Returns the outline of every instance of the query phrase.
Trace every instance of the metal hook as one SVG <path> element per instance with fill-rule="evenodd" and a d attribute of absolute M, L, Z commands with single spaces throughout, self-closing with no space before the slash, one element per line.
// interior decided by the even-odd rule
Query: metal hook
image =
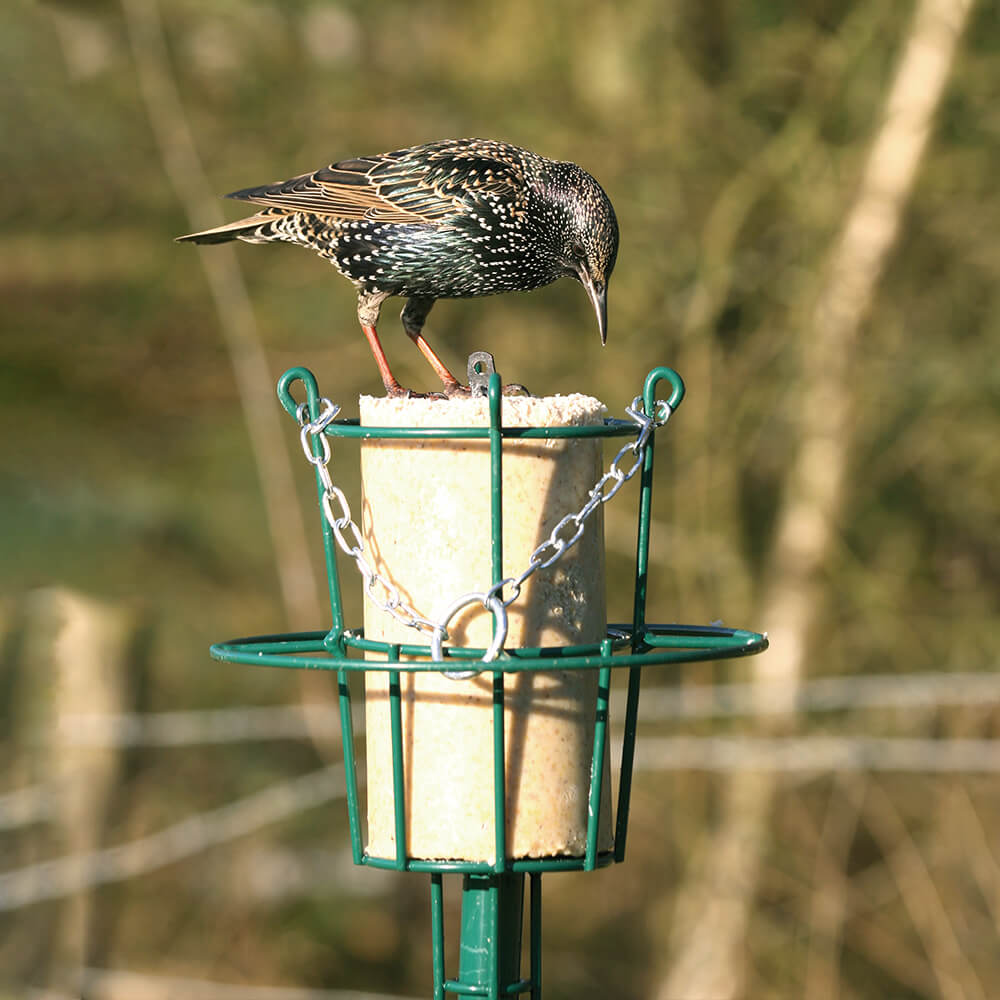
<path fill-rule="evenodd" d="M 487 351 L 476 351 L 469 355 L 467 369 L 467 377 L 472 396 L 487 396 L 489 377 L 496 372 L 494 357 Z"/>

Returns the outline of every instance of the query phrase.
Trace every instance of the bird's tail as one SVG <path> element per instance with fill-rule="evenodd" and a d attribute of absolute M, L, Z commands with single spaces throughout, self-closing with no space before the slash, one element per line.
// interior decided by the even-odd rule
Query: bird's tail
<path fill-rule="evenodd" d="M 215 244 L 227 242 L 238 239 L 254 242 L 262 226 L 274 222 L 275 214 L 269 210 L 256 215 L 203 231 L 174 238 L 176 242 L 192 242 L 198 244 Z"/>

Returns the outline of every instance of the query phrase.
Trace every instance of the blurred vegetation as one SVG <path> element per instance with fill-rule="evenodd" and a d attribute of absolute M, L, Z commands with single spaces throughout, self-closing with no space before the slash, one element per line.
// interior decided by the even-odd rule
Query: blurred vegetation
<path fill-rule="evenodd" d="M 428 339 L 459 369 L 471 350 L 491 349 L 503 376 L 542 393 L 588 391 L 620 413 L 652 365 L 671 364 L 687 379 L 689 395 L 659 448 L 650 621 L 724 621 L 758 629 L 778 505 L 800 429 L 799 357 L 832 246 L 851 204 L 913 9 L 910 3 L 810 0 L 505 4 L 161 0 L 160 11 L 172 69 L 209 183 L 219 194 L 345 158 L 448 136 L 494 136 L 580 163 L 602 182 L 618 212 L 623 242 L 610 292 L 610 341 L 602 351 L 586 297 L 569 281 L 529 294 L 440 303 L 429 320 Z M 34 595 L 63 586 L 125 610 L 140 637 L 128 649 L 127 709 L 153 711 L 294 701 L 297 678 L 210 662 L 210 641 L 288 628 L 237 386 L 196 250 L 171 241 L 192 228 L 167 176 L 139 86 L 130 30 L 115 0 L 12 4 L 0 8 L 0 580 L 5 791 L 45 777 L 38 748 L 50 696 L 46 655 L 33 653 Z M 996 670 L 1000 649 L 1000 227 L 999 20 L 994 4 L 974 8 L 901 229 L 850 361 L 849 473 L 806 658 L 810 675 Z M 825 954 L 845 998 L 941 996 L 934 938 L 914 915 L 925 903 L 953 928 L 960 955 L 984 997 L 1000 995 L 1000 798 L 985 777 L 829 775 L 782 783 L 772 810 L 746 942 L 746 996 L 799 996 Z M 344 811 L 338 802 L 153 874 L 95 890 L 86 961 L 95 966 L 247 982 L 427 993 L 430 955 L 426 880 L 345 869 Z M 552 999 L 655 996 L 677 886 L 730 778 L 715 773 L 638 775 L 628 863 L 593 875 L 549 879 L 546 901 L 546 995 Z M 322 390 L 353 413 L 357 394 L 381 389 L 355 321 L 353 289 L 313 254 L 285 247 L 238 248 L 272 379 L 294 363 L 314 369 Z M 322 763 L 308 742 L 129 751 L 108 797 L 106 845 L 130 839 Z M 805 717 L 803 732 L 998 736 L 998 713 L 986 709 Z M 0 983 L 44 985 L 60 902 L 0 915 Z M 608 512 L 610 616 L 628 618 L 632 491 Z M 3 869 L 61 854 L 67 846 L 43 825 L 0 836 Z M 429 370 L 386 311 L 383 339 L 401 382 L 430 388 Z M 817 900 L 837 886 L 847 900 L 830 954 L 818 949 Z M 252 892 L 251 874 L 269 857 L 277 872 L 310 871 L 285 895 Z M 290 420 L 282 421 L 310 530 L 316 497 Z M 693 685 L 747 676 L 743 664 L 682 669 L 676 681 Z M 354 458 L 342 452 L 335 478 L 356 496 Z M 935 891 L 914 905 L 905 878 L 922 873 Z M 745 723 L 685 723 L 693 735 L 739 730 Z M 348 620 L 360 621 L 360 596 L 350 593 Z M 965 853 L 975 830 L 986 851 Z"/>

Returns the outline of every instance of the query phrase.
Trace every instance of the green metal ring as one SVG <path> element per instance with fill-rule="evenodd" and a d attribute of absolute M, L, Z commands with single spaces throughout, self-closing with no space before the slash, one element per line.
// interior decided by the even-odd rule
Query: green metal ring
<path fill-rule="evenodd" d="M 430 656 L 430 646 L 381 643 L 364 639 L 361 630 L 347 630 L 338 638 L 346 648 L 390 658 L 377 660 L 339 655 L 334 645 L 327 643 L 328 634 L 320 631 L 246 637 L 214 644 L 210 649 L 213 658 L 227 662 L 296 669 L 343 670 L 352 672 L 393 671 L 416 673 L 454 671 L 458 663 L 463 670 L 515 673 L 543 670 L 591 670 L 603 667 L 619 668 L 739 657 L 757 654 L 768 647 L 766 634 L 717 626 L 647 625 L 639 636 L 634 636 L 630 625 L 611 625 L 608 630 L 612 651 L 606 655 L 600 651 L 605 644 L 559 647 L 558 651 L 541 648 L 505 649 L 506 658 L 485 662 L 483 649 L 455 649 L 447 659 L 398 661 L 398 656 Z M 633 646 L 637 649 L 629 653 L 613 652 Z"/>

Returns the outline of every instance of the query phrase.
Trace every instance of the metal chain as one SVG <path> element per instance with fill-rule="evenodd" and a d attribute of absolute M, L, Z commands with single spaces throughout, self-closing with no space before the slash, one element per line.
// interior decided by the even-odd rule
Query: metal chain
<path fill-rule="evenodd" d="M 657 400 L 654 416 L 645 414 L 641 397 L 636 397 L 624 411 L 640 429 L 636 439 L 622 447 L 602 477 L 588 493 L 588 500 L 580 510 L 562 518 L 547 538 L 531 554 L 527 567 L 519 576 L 505 578 L 483 592 L 471 592 L 456 599 L 437 623 L 425 618 L 403 600 L 397 587 L 373 568 L 364 555 L 364 542 L 344 494 L 332 481 L 328 467 L 331 455 L 330 445 L 324 431 L 341 410 L 327 398 L 320 399 L 321 411 L 316 420 L 308 421 L 308 404 L 300 404 L 296 414 L 300 427 L 300 442 L 306 458 L 316 469 L 322 488 L 321 505 L 340 549 L 354 560 L 363 579 L 365 594 L 374 605 L 405 626 L 431 633 L 431 652 L 435 661 L 443 658 L 442 642 L 448 637 L 447 624 L 457 612 L 469 604 L 479 603 L 494 615 L 494 638 L 482 660 L 489 663 L 499 654 L 507 635 L 507 608 L 517 600 L 525 583 L 538 570 L 551 567 L 582 537 L 587 521 L 601 505 L 608 503 L 642 466 L 649 438 L 653 431 L 667 422 L 672 412 L 667 402 Z M 475 675 L 478 671 L 444 671 L 449 678 L 460 679 Z M 630 453 L 635 459 L 626 470 L 621 467 L 622 460 Z M 320 455 L 314 454 L 309 438 L 319 442 Z M 511 593 L 505 598 L 502 591 L 509 586 Z M 339 508 L 339 514 L 333 509 L 334 502 Z"/>
<path fill-rule="evenodd" d="M 331 455 L 330 445 L 324 431 L 341 410 L 327 398 L 321 398 L 322 411 L 314 421 L 308 422 L 308 406 L 304 403 L 297 409 L 297 418 L 301 428 L 300 443 L 308 461 L 315 467 L 323 489 L 321 500 L 324 514 L 342 551 L 354 560 L 363 579 L 365 594 L 373 604 L 407 627 L 432 631 L 438 626 L 425 618 L 403 600 L 397 587 L 373 568 L 364 555 L 364 542 L 358 524 L 354 522 L 348 502 L 342 490 L 333 484 L 328 466 Z M 310 444 L 310 436 L 320 443 L 321 455 L 315 455 Z M 340 507 L 339 517 L 333 508 L 334 501 Z M 345 530 L 349 531 L 350 538 L 345 537 Z M 384 596 L 379 596 L 380 589 Z"/>
<path fill-rule="evenodd" d="M 664 425 L 670 415 L 670 408 L 664 401 L 657 401 L 657 409 L 662 415 L 659 419 L 645 415 L 641 397 L 636 397 L 624 412 L 640 427 L 637 439 L 623 446 L 611 463 L 608 470 L 588 493 L 589 501 L 577 512 L 563 517 L 552 530 L 549 537 L 538 546 L 530 556 L 527 568 L 517 577 L 507 577 L 485 592 L 485 599 L 498 596 L 505 608 L 516 601 L 523 585 L 537 570 L 550 567 L 571 547 L 579 540 L 584 531 L 586 522 L 597 509 L 611 500 L 628 480 L 632 478 L 642 465 L 648 440 L 654 428 Z M 629 452 L 636 458 L 627 471 L 621 469 L 619 463 Z M 510 596 L 503 599 L 503 589 L 509 584 L 513 590 Z M 567 536 L 563 533 L 566 528 L 573 531 Z M 605 491 L 609 483 L 614 484 Z"/>

